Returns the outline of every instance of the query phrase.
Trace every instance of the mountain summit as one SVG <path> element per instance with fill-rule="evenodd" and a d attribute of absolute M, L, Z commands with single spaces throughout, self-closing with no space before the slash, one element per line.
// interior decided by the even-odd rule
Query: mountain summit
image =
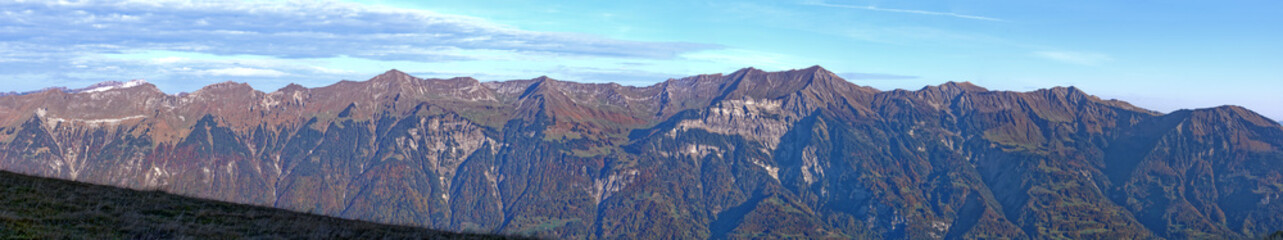
<path fill-rule="evenodd" d="M 154 189 L 183 195 L 371 221 L 474 232 L 487 232 L 559 238 L 737 238 L 1041 239 L 1062 238 L 1157 239 L 1249 238 L 1283 228 L 1283 126 L 1244 108 L 1231 106 L 1160 114 L 1116 100 L 1104 100 L 1069 86 L 1026 92 L 991 91 L 967 82 L 951 82 L 918 90 L 883 91 L 856 85 L 817 66 L 775 73 L 749 68 L 726 74 L 709 74 L 669 80 L 648 86 L 578 83 L 545 77 L 485 83 L 471 78 L 421 79 L 395 69 L 365 81 L 343 81 L 317 89 L 294 85 L 266 93 L 239 83 L 217 83 L 190 94 L 167 95 L 133 82 L 98 85 L 85 91 L 54 91 L 0 97 L 0 170 L 138 189 Z"/>
<path fill-rule="evenodd" d="M 137 79 L 126 82 L 110 81 L 98 83 L 85 88 L 79 89 L 70 90 L 70 92 L 75 93 L 87 93 L 102 92 L 115 89 L 124 89 L 149 84 L 148 82 L 142 79 Z"/>

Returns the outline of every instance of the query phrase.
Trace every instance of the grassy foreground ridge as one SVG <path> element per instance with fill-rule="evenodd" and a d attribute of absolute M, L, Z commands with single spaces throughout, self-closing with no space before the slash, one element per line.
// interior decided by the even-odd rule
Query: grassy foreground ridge
<path fill-rule="evenodd" d="M 0 238 L 63 239 L 163 239 L 186 238 L 210 239 L 247 238 L 356 238 L 441 239 L 506 239 L 512 237 L 447 232 L 411 227 L 388 225 L 293 212 L 278 209 L 197 199 L 154 191 L 139 191 L 53 179 L 35 177 L 0 171 Z"/>

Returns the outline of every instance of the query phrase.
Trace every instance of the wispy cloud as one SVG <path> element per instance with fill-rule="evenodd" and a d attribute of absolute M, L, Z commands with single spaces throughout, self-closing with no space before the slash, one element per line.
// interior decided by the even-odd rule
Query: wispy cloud
<path fill-rule="evenodd" d="M 1039 51 L 1032 54 L 1045 59 L 1066 63 L 1081 65 L 1093 66 L 1114 60 L 1113 58 L 1106 54 L 1091 52 L 1058 51 L 1057 51 Z"/>
<path fill-rule="evenodd" d="M 434 54 L 442 49 L 490 49 L 557 54 L 654 58 L 671 58 L 681 53 L 718 47 L 713 45 L 675 42 L 647 42 L 622 40 L 578 34 L 526 31 L 472 17 L 444 14 L 423 10 L 399 9 L 350 3 L 297 1 L 286 2 L 200 1 L 91 1 L 74 2 L 14 2 L 0 3 L 0 8 L 7 9 L 0 16 L 0 35 L 5 39 L 54 47 L 95 45 L 158 50 L 187 51 L 217 54 L 248 54 L 292 58 L 307 58 L 345 56 L 383 60 L 456 60 L 459 56 Z M 100 47 L 88 50 L 106 51 L 110 49 Z"/>
<path fill-rule="evenodd" d="M 612 82 L 624 85 L 639 86 L 647 86 L 665 79 L 683 77 L 683 76 L 666 73 L 624 68 L 575 67 L 560 65 L 549 70 L 550 76 L 559 77 L 564 77 L 575 80 L 587 82 Z"/>
<path fill-rule="evenodd" d="M 275 70 L 269 69 L 238 67 L 231 68 L 224 68 L 204 70 L 199 71 L 200 74 L 205 74 L 217 76 L 251 77 L 279 77 L 288 75 L 287 73 Z"/>
<path fill-rule="evenodd" d="M 687 53 L 721 49 L 719 45 L 682 42 L 635 41 L 583 34 L 530 31 L 473 17 L 439 13 L 431 11 L 329 1 L 235 1 L 166 0 L 0 1 L 0 71 L 0 75 L 19 82 L 7 86 L 13 90 L 34 89 L 54 85 L 79 86 L 99 81 L 136 78 L 161 79 L 167 76 L 189 83 L 170 82 L 189 89 L 191 84 L 231 80 L 313 81 L 367 77 L 346 66 L 312 65 L 332 59 L 341 62 L 366 62 L 365 68 L 390 68 L 410 63 L 452 63 L 472 61 L 524 61 L 569 58 L 673 60 Z M 150 57 L 143 59 L 121 57 L 130 55 Z M 163 88 L 164 80 L 155 82 Z"/>
<path fill-rule="evenodd" d="M 795 67 L 797 62 L 805 62 L 790 55 L 768 52 L 739 49 L 725 49 L 723 50 L 717 50 L 696 52 L 682 55 L 682 57 L 690 60 L 708 62 L 730 63 L 736 66 L 749 66 L 771 70 L 783 70 Z"/>
<path fill-rule="evenodd" d="M 872 5 L 866 5 L 862 6 L 858 5 L 852 5 L 834 4 L 821 1 L 808 1 L 804 4 L 818 6 L 853 9 L 872 11 L 896 13 L 927 15 L 952 17 L 966 19 L 1000 22 L 1005 22 L 1005 20 L 997 18 L 963 14 L 948 12 L 942 12 L 921 10 L 909 9 L 885 8 Z"/>

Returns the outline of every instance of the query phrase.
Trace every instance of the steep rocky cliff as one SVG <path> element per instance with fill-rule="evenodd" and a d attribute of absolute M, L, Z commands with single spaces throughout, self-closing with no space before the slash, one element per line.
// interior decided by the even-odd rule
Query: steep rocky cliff
<path fill-rule="evenodd" d="M 854 85 L 818 67 L 772 73 L 750 68 L 731 73 L 673 79 L 645 87 L 567 82 L 546 78 L 484 83 L 471 78 L 419 79 L 394 70 L 362 82 L 345 81 L 316 89 L 293 85 L 266 94 L 239 83 L 219 83 L 189 94 L 166 95 L 148 83 L 117 84 L 100 91 L 51 90 L 0 97 L 0 169 L 35 175 L 165 192 L 358 219 L 447 229 L 570 238 L 751 238 L 758 237 L 938 239 L 973 238 L 1234 238 L 1262 235 L 1283 228 L 1283 126 L 1246 109 L 1230 106 L 1162 114 L 1062 87 L 1026 92 L 991 91 L 968 83 L 949 83 L 913 91 L 885 91 Z"/>

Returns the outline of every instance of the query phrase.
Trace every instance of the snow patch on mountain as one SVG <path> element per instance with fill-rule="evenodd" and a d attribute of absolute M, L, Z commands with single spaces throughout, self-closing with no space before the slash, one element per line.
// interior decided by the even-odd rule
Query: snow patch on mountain
<path fill-rule="evenodd" d="M 47 121 L 54 122 L 76 122 L 88 124 L 92 125 L 96 125 L 105 124 L 114 125 L 124 121 L 136 119 L 141 119 L 147 117 L 144 115 L 137 115 L 133 116 L 130 116 L 118 118 L 96 119 L 69 119 L 50 117 L 47 118 Z"/>
<path fill-rule="evenodd" d="M 99 83 L 91 86 L 84 89 L 80 89 L 72 92 L 81 93 L 87 93 L 102 92 L 111 90 L 116 89 L 125 89 L 143 85 L 149 83 L 145 80 L 141 79 L 137 79 L 122 83 L 117 81 L 111 81 Z"/>

